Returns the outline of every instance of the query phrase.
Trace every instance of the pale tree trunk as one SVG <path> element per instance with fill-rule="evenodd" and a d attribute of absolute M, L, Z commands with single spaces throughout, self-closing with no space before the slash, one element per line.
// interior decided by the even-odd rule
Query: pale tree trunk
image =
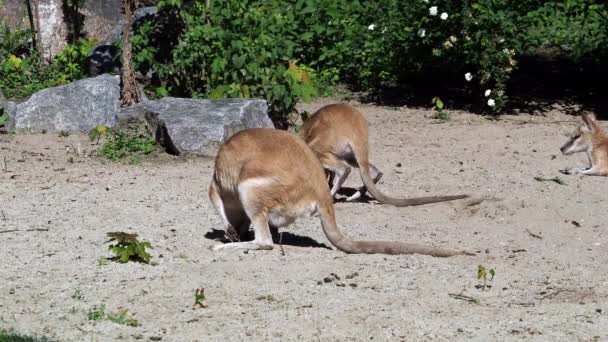
<path fill-rule="evenodd" d="M 122 62 L 121 79 L 122 84 L 121 95 L 121 106 L 126 107 L 134 104 L 140 102 L 140 96 L 136 82 L 131 62 L 132 56 L 130 37 L 132 23 L 137 0 L 124 0 L 124 4 L 125 16 L 123 34 Z"/>

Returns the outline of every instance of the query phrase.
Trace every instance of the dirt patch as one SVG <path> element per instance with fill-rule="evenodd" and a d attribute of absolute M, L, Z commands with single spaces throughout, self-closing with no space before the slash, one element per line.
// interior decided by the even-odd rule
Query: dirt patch
<path fill-rule="evenodd" d="M 499 122 L 462 112 L 452 112 L 452 121 L 437 122 L 430 111 L 357 105 L 370 121 L 371 159 L 385 174 L 378 187 L 390 194 L 408 196 L 472 192 L 496 199 L 468 208 L 460 201 L 409 208 L 396 208 L 375 203 L 336 203 L 338 224 L 345 233 L 356 239 L 390 239 L 478 251 L 477 256 L 442 259 L 422 256 L 348 255 L 335 250 L 322 234 L 318 218 L 300 219 L 283 235 L 284 250 L 249 252 L 209 251 L 221 234 L 221 223 L 206 195 L 214 161 L 207 158 L 178 158 L 158 153 L 137 165 L 113 163 L 86 156 L 93 148 L 85 135 L 0 135 L 0 327 L 65 341 L 136 339 L 171 341 L 250 340 L 318 340 L 322 341 L 387 340 L 517 340 L 527 338 L 556 341 L 587 341 L 607 339 L 608 312 L 608 239 L 605 233 L 607 178 L 563 176 L 558 169 L 587 166 L 586 155 L 562 156 L 558 149 L 573 126 L 572 117 L 554 111 L 545 117 L 509 116 Z M 106 233 L 112 231 L 138 232 L 140 239 L 152 242 L 154 266 L 137 263 L 99 265 L 99 257 L 108 257 Z M 121 325 L 107 320 L 90 320 L 88 313 L 103 304 L 110 313 L 126 308 L 140 326 Z M 476 288 L 479 263 L 498 272 L 489 289 Z M 193 308 L 196 289 L 204 287 L 208 308 Z M 360 178 L 353 172 L 345 186 L 359 186 Z M 328 101 L 321 101 L 301 107 L 313 112 Z M 562 178 L 564 184 L 534 178 Z M 473 297 L 475 301 L 463 300 L 449 293 Z"/>

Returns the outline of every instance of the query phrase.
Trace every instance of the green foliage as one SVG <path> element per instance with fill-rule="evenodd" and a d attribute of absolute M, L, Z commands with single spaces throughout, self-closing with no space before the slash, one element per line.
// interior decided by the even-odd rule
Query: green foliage
<path fill-rule="evenodd" d="M 488 275 L 490 275 L 490 277 L 489 281 L 492 281 L 494 278 L 496 273 L 494 269 L 492 269 L 488 270 L 485 266 L 480 264 L 478 267 L 477 272 L 477 276 L 478 280 L 483 280 L 482 290 L 487 288 Z"/>
<path fill-rule="evenodd" d="M 88 310 L 87 315 L 88 320 L 94 321 L 107 320 L 119 324 L 124 325 L 131 326 L 135 327 L 140 325 L 139 321 L 129 316 L 128 310 L 124 309 L 121 309 L 116 312 L 111 312 L 107 313 L 105 304 L 94 307 Z"/>
<path fill-rule="evenodd" d="M 5 112 L 4 108 L 0 108 L 0 127 L 3 127 L 8 120 L 8 114 L 6 113 Z"/>
<path fill-rule="evenodd" d="M 524 51 L 531 53 L 534 49 L 543 48 L 555 49 L 564 54 L 577 60 L 584 56 L 599 50 L 607 48 L 608 36 L 608 8 L 604 2 L 591 0 L 563 0 L 559 1 L 549 1 L 544 3 L 539 7 L 527 13 L 524 19 L 527 29 L 524 44 Z"/>
<path fill-rule="evenodd" d="M 450 120 L 451 118 L 450 114 L 444 111 L 444 104 L 440 98 L 438 97 L 434 97 L 431 102 L 434 106 L 433 109 L 436 112 L 432 119 L 436 119 L 444 121 Z"/>
<path fill-rule="evenodd" d="M 140 325 L 139 321 L 129 316 L 128 310 L 124 309 L 120 309 L 115 313 L 107 313 L 106 318 L 110 321 L 118 324 L 125 325 L 135 327 Z"/>
<path fill-rule="evenodd" d="M 141 26 L 133 39 L 134 59 L 136 67 L 143 72 L 151 68 L 158 77 L 159 82 L 156 94 L 167 95 L 215 98 L 250 97 L 266 98 L 271 115 L 278 126 L 284 126 L 288 115 L 293 112 L 299 100 L 308 101 L 317 94 L 313 81 L 308 72 L 300 67 L 298 60 L 305 46 L 301 42 L 301 29 L 292 5 L 276 0 L 253 1 L 243 0 L 212 1 L 211 10 L 207 9 L 204 1 L 160 1 L 161 14 L 170 19 L 161 19 Z M 169 45 L 170 54 L 162 55 L 158 35 L 168 20 L 173 20 L 183 27 L 179 41 Z M 148 42 L 157 42 L 155 46 L 148 46 Z"/>
<path fill-rule="evenodd" d="M 63 77 L 66 83 L 83 78 L 87 76 L 87 58 L 89 55 L 91 49 L 94 48 L 97 43 L 94 39 L 87 39 L 85 40 L 81 40 L 72 45 L 67 45 L 64 50 L 55 57 L 53 62 L 56 68 L 61 71 Z"/>
<path fill-rule="evenodd" d="M 101 138 L 107 135 L 108 129 L 109 131 L 108 127 L 102 125 L 98 125 L 89 131 L 89 139 L 97 144 L 98 144 Z"/>
<path fill-rule="evenodd" d="M 0 89 L 9 98 L 24 98 L 38 91 L 43 89 L 68 83 L 83 78 L 87 76 L 86 64 L 89 51 L 96 43 L 92 40 L 82 40 L 73 45 L 69 45 L 48 64 L 40 62 L 36 52 L 30 50 L 28 43 L 32 38 L 30 31 L 12 31 L 7 27 L 0 27 Z"/>
<path fill-rule="evenodd" d="M 137 163 L 141 155 L 145 155 L 155 151 L 157 147 L 155 139 L 147 136 L 124 130 L 116 130 L 110 132 L 100 149 L 100 154 L 111 160 L 118 160 L 130 157 L 131 163 Z M 89 136 L 93 137 L 92 140 L 99 138 L 100 131 L 96 128 L 97 133 L 90 132 Z"/>
<path fill-rule="evenodd" d="M 148 263 L 150 262 L 151 256 L 146 250 L 146 248 L 153 249 L 152 245 L 146 241 L 137 241 L 137 234 L 130 234 L 122 232 L 112 232 L 107 234 L 110 238 L 110 241 L 116 241 L 116 243 L 109 245 L 110 251 L 115 254 L 118 259 L 122 264 L 132 260 Z"/>
<path fill-rule="evenodd" d="M 37 338 L 39 337 L 33 336 L 23 335 L 15 332 L 14 330 L 8 329 L 0 328 L 0 342 L 50 342 L 51 340 L 45 337 Z"/>
<path fill-rule="evenodd" d="M 102 306 L 95 306 L 92 308 L 88 310 L 87 315 L 88 320 L 94 321 L 98 321 L 103 319 L 105 316 L 105 310 L 106 308 L 104 304 L 100 305 Z"/>
<path fill-rule="evenodd" d="M 73 44 L 67 45 L 64 50 L 48 63 L 42 63 L 36 51 L 31 50 L 30 42 L 33 38 L 29 30 L 12 30 L 2 24 L 0 28 L 0 89 L 9 98 L 25 98 L 38 91 L 46 88 L 61 85 L 87 76 L 87 59 L 90 50 L 95 44 L 95 40 L 80 40 Z"/>

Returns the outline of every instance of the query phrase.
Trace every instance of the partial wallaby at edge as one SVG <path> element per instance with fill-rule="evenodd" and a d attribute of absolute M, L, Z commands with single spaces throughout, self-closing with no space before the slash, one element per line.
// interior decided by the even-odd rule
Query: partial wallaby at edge
<path fill-rule="evenodd" d="M 356 241 L 342 234 L 336 225 L 333 201 L 323 169 L 319 161 L 304 141 L 285 131 L 261 128 L 240 131 L 227 140 L 221 147 L 216 157 L 213 178 L 209 187 L 209 197 L 222 220 L 228 236 L 245 236 L 251 223 L 254 230 L 254 241 L 232 242 L 215 246 L 213 250 L 230 249 L 262 250 L 274 248 L 270 227 L 288 227 L 297 217 L 319 213 L 323 230 L 330 243 L 346 253 L 421 254 L 442 257 L 458 255 L 473 255 L 466 252 L 442 249 L 417 244 L 391 241 Z"/>
<path fill-rule="evenodd" d="M 564 170 L 559 170 L 565 174 L 579 174 L 595 176 L 608 176 L 608 135 L 598 124 L 594 114 L 583 114 L 581 117 L 581 122 L 571 135 L 566 143 L 560 149 L 564 155 L 568 155 L 579 152 L 586 152 L 589 159 L 590 168 L 576 168 Z"/>
<path fill-rule="evenodd" d="M 411 198 L 404 199 L 391 197 L 377 189 L 376 184 L 383 175 L 369 160 L 368 143 L 368 124 L 362 114 L 348 104 L 333 104 L 324 107 L 315 112 L 308 121 L 304 123 L 301 136 L 319 159 L 324 169 L 330 173 L 331 191 L 332 198 L 339 191 L 351 171 L 351 167 L 359 168 L 362 181 L 364 185 L 353 195 L 347 198 L 347 202 L 361 197 L 367 191 L 379 202 L 399 207 L 412 206 L 462 199 L 470 197 L 468 194 Z"/>

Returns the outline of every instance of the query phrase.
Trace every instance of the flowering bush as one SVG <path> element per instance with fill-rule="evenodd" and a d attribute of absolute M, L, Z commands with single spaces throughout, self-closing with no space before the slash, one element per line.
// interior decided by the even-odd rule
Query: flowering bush
<path fill-rule="evenodd" d="M 428 79 L 459 84 L 487 111 L 500 112 L 507 102 L 507 83 L 522 54 L 548 47 L 563 51 L 575 57 L 606 50 L 608 45 L 606 22 L 608 5 L 603 0 L 476 0 L 472 1 L 440 0 L 383 0 L 367 1 L 345 0 L 211 0 L 210 9 L 203 0 L 163 0 L 160 4 L 170 15 L 171 20 L 157 18 L 154 23 L 144 24 L 133 39 L 136 65 L 144 71 L 153 70 L 158 94 L 167 95 L 214 97 L 263 97 L 269 101 L 274 119 L 282 119 L 293 110 L 298 100 L 309 98 L 317 93 L 312 83 L 324 83 L 323 88 L 339 80 L 355 88 L 373 91 L 422 79 Z"/>

